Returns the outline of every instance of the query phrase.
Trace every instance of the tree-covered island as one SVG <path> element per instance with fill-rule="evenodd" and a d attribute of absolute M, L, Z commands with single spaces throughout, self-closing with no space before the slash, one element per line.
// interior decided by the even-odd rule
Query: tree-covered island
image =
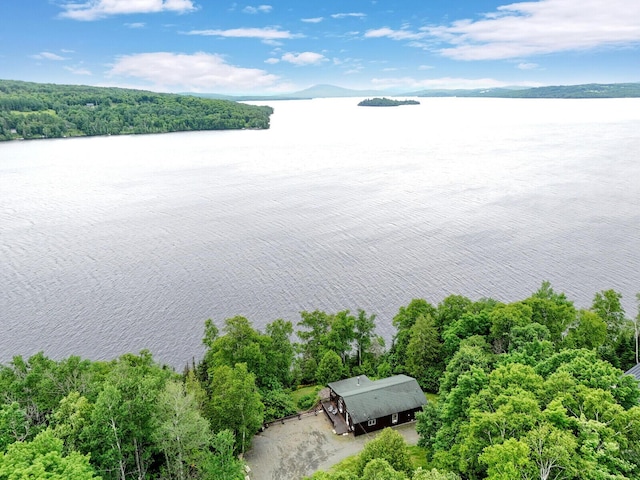
<path fill-rule="evenodd" d="M 415 100 L 398 100 L 390 99 L 385 97 L 381 98 L 377 97 L 375 98 L 362 100 L 362 101 L 358 103 L 358 106 L 388 107 L 390 107 L 405 105 L 418 105 L 421 103 Z"/>
<path fill-rule="evenodd" d="M 71 85 L 44 84 L 0 79 L 0 141 L 19 139 L 55 138 L 83 136 L 160 133 L 186 131 L 234 129 L 267 129 L 273 109 L 267 106 L 255 106 L 226 100 L 210 99 L 187 95 L 165 94 L 139 90 Z"/>
<path fill-rule="evenodd" d="M 18 356 L 0 368 L 0 480 L 44 478 L 55 480 L 170 480 L 203 479 L 245 480 L 246 471 L 240 455 L 250 448 L 252 437 L 273 420 L 315 408 L 319 389 L 328 383 L 362 374 L 374 379 L 405 373 L 417 379 L 430 400 L 416 418 L 419 445 L 409 448 L 397 432 L 385 429 L 354 458 L 329 472 L 314 472 L 312 480 L 640 480 L 640 391 L 636 377 L 622 373 L 638 362 L 639 314 L 629 319 L 621 305 L 621 295 L 613 290 L 597 292 L 589 309 L 577 309 L 572 301 L 546 283 L 524 300 L 507 303 L 488 298 L 475 300 L 452 294 L 436 305 L 419 298 L 400 308 L 392 321 L 396 331 L 388 349 L 376 332 L 375 315 L 367 313 L 304 311 L 296 323 L 278 318 L 258 331 L 246 317 L 238 316 L 219 322 L 205 321 L 203 342 L 207 350 L 200 362 L 191 362 L 181 374 L 156 362 L 148 350 L 107 361 L 91 361 L 74 356 L 56 361 L 39 352 L 28 359 Z"/>

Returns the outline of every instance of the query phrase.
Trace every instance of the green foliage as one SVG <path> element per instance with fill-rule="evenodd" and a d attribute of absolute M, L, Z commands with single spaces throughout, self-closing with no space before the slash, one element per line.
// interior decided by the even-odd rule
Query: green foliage
<path fill-rule="evenodd" d="M 439 379 L 444 369 L 444 365 L 441 352 L 442 347 L 436 327 L 434 319 L 429 315 L 425 316 L 419 316 L 409 332 L 409 340 L 406 351 L 406 357 L 405 368 L 408 374 L 416 378 L 421 387 L 426 390 L 432 392 L 437 392 L 439 387 Z"/>
<path fill-rule="evenodd" d="M 533 311 L 530 306 L 523 302 L 518 302 L 506 305 L 499 305 L 491 311 L 489 316 L 491 321 L 490 336 L 492 340 L 493 348 L 496 353 L 500 353 L 509 352 L 511 345 L 511 332 L 514 327 L 521 327 L 531 323 L 532 319 Z"/>
<path fill-rule="evenodd" d="M 376 98 L 370 99 L 365 99 L 358 103 L 358 106 L 366 106 L 385 107 L 407 105 L 419 105 L 419 102 L 414 100 L 397 100 L 386 98 Z"/>
<path fill-rule="evenodd" d="M 413 480 L 460 480 L 460 477 L 456 474 L 452 472 L 442 472 L 436 469 L 426 470 L 418 467 L 411 478 Z"/>
<path fill-rule="evenodd" d="M 609 335 L 614 338 L 619 334 L 624 324 L 625 313 L 621 303 L 622 295 L 614 290 L 608 290 L 596 293 L 592 305 L 591 310 L 597 314 L 607 325 L 607 331 Z"/>
<path fill-rule="evenodd" d="M 9 404 L 0 405 L 0 452 L 4 451 L 8 445 L 17 441 L 23 441 L 28 437 L 29 431 L 29 424 L 26 413 L 16 401 Z"/>
<path fill-rule="evenodd" d="M 315 406 L 319 399 L 319 398 L 316 392 L 312 392 L 304 395 L 299 398 L 297 402 L 298 408 L 303 411 L 308 410 Z"/>
<path fill-rule="evenodd" d="M 82 396 L 77 392 L 72 392 L 60 401 L 59 406 L 53 413 L 51 419 L 51 423 L 52 431 L 56 437 L 62 439 L 64 443 L 66 451 L 74 450 L 83 451 L 85 444 L 84 434 L 90 425 L 93 406 L 86 397 Z"/>
<path fill-rule="evenodd" d="M 305 311 L 301 312 L 301 319 L 296 326 L 304 328 L 296 332 L 298 337 L 304 342 L 298 345 L 300 355 L 298 360 L 301 366 L 300 371 L 302 383 L 312 383 L 315 381 L 317 368 L 320 362 L 324 351 L 328 349 L 326 345 L 326 338 L 330 330 L 331 318 L 327 313 L 316 310 L 312 312 Z"/>
<path fill-rule="evenodd" d="M 550 86 L 519 89 L 501 88 L 466 89 L 428 90 L 418 96 L 439 97 L 476 97 L 499 98 L 618 98 L 627 98 L 640 97 L 640 83 L 618 83 L 614 84 L 591 84 Z"/>
<path fill-rule="evenodd" d="M 413 470 L 407 445 L 403 437 L 397 432 L 389 428 L 385 428 L 372 440 L 366 444 L 360 454 L 357 469 L 361 475 L 371 460 L 378 459 L 383 459 L 396 471 L 409 475 Z"/>
<path fill-rule="evenodd" d="M 269 118 L 273 111 L 271 107 L 255 106 L 223 100 L 208 99 L 184 95 L 164 94 L 129 89 L 45 84 L 0 80 L 0 140 L 43 138 L 57 138 L 69 136 L 85 136 L 172 132 L 198 130 L 243 129 L 269 129 Z"/>
<path fill-rule="evenodd" d="M 202 461 L 210 455 L 209 448 L 212 440 L 209 425 L 206 419 L 201 416 L 194 396 L 186 392 L 184 384 L 177 381 L 168 381 L 156 400 L 155 419 L 156 426 L 152 433 L 152 438 L 164 456 L 166 470 L 170 478 L 182 480 L 190 477 L 189 470 L 195 465 L 201 466 L 206 462 Z"/>
<path fill-rule="evenodd" d="M 343 375 L 343 364 L 339 355 L 334 350 L 328 350 L 323 356 L 316 373 L 316 380 L 318 384 L 324 385 L 341 379 Z"/>
<path fill-rule="evenodd" d="M 354 334 L 355 346 L 357 354 L 358 364 L 360 367 L 363 363 L 363 359 L 366 359 L 370 354 L 370 350 L 375 329 L 375 315 L 368 316 L 365 311 L 360 309 L 354 323 Z"/>
<path fill-rule="evenodd" d="M 276 419 L 291 415 L 297 412 L 296 406 L 290 394 L 286 391 L 279 389 L 275 390 L 267 390 L 262 392 L 261 396 L 261 400 L 264 406 L 264 423 L 269 422 Z"/>
<path fill-rule="evenodd" d="M 148 352 L 142 352 L 140 356 L 126 354 L 119 358 L 107 377 L 92 409 L 88 426 L 83 431 L 82 436 L 85 440 L 85 447 L 91 454 L 92 461 L 97 465 L 97 469 L 107 478 L 124 478 L 126 472 L 132 472 L 144 478 L 160 448 L 153 440 L 156 426 L 156 400 L 163 390 L 171 374 L 157 365 Z M 113 472 L 114 476 L 110 477 L 107 472 Z"/>
<path fill-rule="evenodd" d="M 16 442 L 10 445 L 5 453 L 0 453 L 0 480 L 23 480 L 38 479 L 61 480 L 100 480 L 89 462 L 89 457 L 73 451 L 67 455 L 63 455 L 63 442 L 55 437 L 51 431 L 45 430 L 39 434 L 30 442 Z"/>
<path fill-rule="evenodd" d="M 436 309 L 426 301 L 422 299 L 413 299 L 408 306 L 400 308 L 398 314 L 394 317 L 392 322 L 397 331 L 394 337 L 390 353 L 391 364 L 395 373 L 404 373 L 405 369 L 407 348 L 411 337 L 410 333 L 411 329 L 419 317 L 431 316 L 433 319 L 436 315 Z"/>
<path fill-rule="evenodd" d="M 204 464 L 205 474 L 203 478 L 207 480 L 216 480 L 220 479 L 231 480 L 245 480 L 243 464 L 234 454 L 235 439 L 233 434 L 230 430 L 226 429 L 219 432 L 213 436 L 212 444 L 212 448 L 214 455 L 208 457 L 208 461 Z"/>
<path fill-rule="evenodd" d="M 532 310 L 531 321 L 546 327 L 550 335 L 549 340 L 558 345 L 561 341 L 564 333 L 568 326 L 575 322 L 576 312 L 573 302 L 569 301 L 563 293 L 556 293 L 551 286 L 549 282 L 545 281 L 537 292 L 529 298 L 524 301 Z"/>
<path fill-rule="evenodd" d="M 252 437 L 262 426 L 264 419 L 264 406 L 255 383 L 255 376 L 247 370 L 246 364 L 240 363 L 232 367 L 226 366 L 214 367 L 210 373 L 209 400 L 206 410 L 207 417 L 214 432 L 219 432 L 227 429 L 232 431 L 236 439 L 236 451 L 243 452 L 250 446 Z"/>
<path fill-rule="evenodd" d="M 395 470 L 388 461 L 382 458 L 374 458 L 368 462 L 364 468 L 361 476 L 362 480 L 406 480 L 407 476 L 403 473 Z"/>
<path fill-rule="evenodd" d="M 450 295 L 437 305 L 437 312 L 435 317 L 437 326 L 441 331 L 462 317 L 465 313 L 474 313 L 475 307 L 472 301 L 466 297 L 458 295 Z"/>
<path fill-rule="evenodd" d="M 266 338 L 263 342 L 263 349 L 265 352 L 268 367 L 266 373 L 270 378 L 270 383 L 274 385 L 278 384 L 288 388 L 293 382 L 292 369 L 295 354 L 291 338 L 293 331 L 293 326 L 291 322 L 279 319 L 266 325 Z"/>
<path fill-rule="evenodd" d="M 249 320 L 241 315 L 226 320 L 223 329 L 224 334 L 218 337 L 218 331 L 211 321 L 207 321 L 204 341 L 209 347 L 205 354 L 204 365 L 209 369 L 219 366 L 233 367 L 237 364 L 242 363 L 246 364 L 248 371 L 255 375 L 258 387 L 264 389 L 278 389 L 289 386 L 292 380 L 291 369 L 294 354 L 290 339 L 293 330 L 291 322 L 276 320 L 267 326 L 267 334 L 263 334 L 253 328 Z"/>
<path fill-rule="evenodd" d="M 446 369 L 450 376 L 437 405 L 428 405 L 417 417 L 417 430 L 421 436 L 420 444 L 426 447 L 431 464 L 439 468 L 453 470 L 469 478 L 513 479 L 538 478 L 633 478 L 626 475 L 640 468 L 639 458 L 625 448 L 634 444 L 639 390 L 633 379 L 599 358 L 594 350 L 568 350 L 549 356 L 534 366 L 511 361 L 499 361 L 496 368 L 488 373 L 473 366 L 454 377 L 453 372 L 460 366 L 455 356 Z M 470 347 L 463 347 L 456 355 L 464 355 Z M 614 426 L 630 422 L 623 430 Z M 595 473 L 584 476 L 587 470 Z M 505 359 L 513 356 L 502 354 Z"/>
<path fill-rule="evenodd" d="M 479 458 L 480 462 L 488 467 L 486 479 L 495 480 L 513 480 L 522 478 L 526 478 L 527 472 L 531 470 L 532 466 L 529 460 L 529 448 L 526 443 L 512 438 L 510 438 L 502 443 L 486 447 L 483 451 Z"/>
<path fill-rule="evenodd" d="M 206 394 L 192 370 L 187 373 L 184 385 L 177 375 L 155 363 L 150 353 L 143 351 L 139 356 L 127 354 L 112 362 L 92 362 L 73 357 L 56 362 L 38 354 L 26 361 L 17 356 L 9 366 L 0 367 L 0 398 L 10 399 L 9 403 L 0 403 L 0 452 L 6 450 L 5 469 L 11 467 L 11 478 L 80 478 L 94 478 L 83 474 L 85 466 L 91 464 L 90 473 L 97 470 L 104 479 L 151 478 L 244 478 L 242 464 L 233 456 L 234 437 L 231 432 L 231 458 L 220 458 L 208 421 L 201 416 L 201 409 L 206 403 Z M 34 470 L 14 469 L 15 452 L 20 452 L 21 458 L 28 454 Z M 41 463 L 38 457 L 45 447 L 49 449 Z M 222 476 L 216 474 L 220 471 L 236 473 Z M 43 390 L 51 397 L 44 399 Z M 54 471 L 58 464 L 63 471 Z M 33 446 L 39 447 L 36 455 Z"/>

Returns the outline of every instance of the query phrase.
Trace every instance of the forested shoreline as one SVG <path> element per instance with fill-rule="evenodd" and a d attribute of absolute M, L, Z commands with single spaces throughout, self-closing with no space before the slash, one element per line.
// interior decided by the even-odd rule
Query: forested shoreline
<path fill-rule="evenodd" d="M 73 356 L 57 362 L 40 353 L 26 359 L 19 356 L 0 368 L 0 480 L 48 474 L 54 479 L 243 479 L 245 475 L 240 454 L 250 449 L 252 437 L 270 420 L 315 407 L 321 387 L 332 381 L 363 374 L 373 379 L 404 373 L 416 378 L 424 390 L 438 396 L 419 413 L 416 428 L 420 436 L 420 469 L 407 458 L 406 446 L 388 431 L 378 443 L 371 442 L 356 460 L 331 472 L 316 472 L 314 480 L 348 480 L 563 479 L 638 479 L 640 470 L 640 389 L 635 378 L 622 373 L 637 363 L 638 316 L 628 317 L 621 304 L 621 295 L 611 289 L 596 293 L 589 309 L 577 309 L 573 302 L 544 282 L 540 289 L 524 300 L 506 304 L 492 299 L 473 300 L 453 294 L 436 305 L 419 298 L 400 308 L 392 323 L 396 330 L 389 347 L 376 332 L 375 315 L 362 311 L 302 312 L 297 322 L 277 318 L 260 332 L 242 315 L 217 322 L 208 319 L 204 325 L 205 356 L 179 373 L 155 361 L 150 351 L 124 355 L 111 361 L 92 361 Z"/>
<path fill-rule="evenodd" d="M 68 85 L 44 84 L 0 79 L 0 141 L 20 139 L 55 138 L 82 136 L 160 133 L 201 130 L 242 129 L 268 129 L 273 108 L 266 106 L 256 106 L 225 100 L 210 99 L 186 95 L 166 94 L 130 89 Z"/>

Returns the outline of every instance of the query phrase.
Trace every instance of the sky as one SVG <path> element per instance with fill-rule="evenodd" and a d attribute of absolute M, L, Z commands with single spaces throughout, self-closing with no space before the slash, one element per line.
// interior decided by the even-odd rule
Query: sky
<path fill-rule="evenodd" d="M 506 86 L 568 85 L 586 83 L 640 82 L 640 0 L 537 0 L 517 2 L 486 0 L 314 0 L 250 1 L 203 0 L 2 0 L 0 15 L 0 79 L 137 88 L 159 91 L 270 95 L 298 91 L 317 84 L 329 84 L 349 88 L 410 92 L 433 88 L 482 88 Z"/>

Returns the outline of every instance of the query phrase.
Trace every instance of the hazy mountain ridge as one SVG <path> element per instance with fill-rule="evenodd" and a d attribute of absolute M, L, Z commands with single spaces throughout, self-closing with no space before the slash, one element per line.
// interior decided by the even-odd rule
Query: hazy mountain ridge
<path fill-rule="evenodd" d="M 519 98 L 631 98 L 640 97 L 640 82 L 635 83 L 595 84 L 564 85 L 537 87 L 510 87 L 471 89 L 429 89 L 400 93 L 388 90 L 359 90 L 324 84 L 316 85 L 303 90 L 286 94 L 257 96 L 253 95 L 237 96 L 229 96 L 213 94 L 194 94 L 192 95 L 241 101 L 257 101 L 323 98 L 361 97 L 378 96 L 403 97 L 454 97 Z"/>

